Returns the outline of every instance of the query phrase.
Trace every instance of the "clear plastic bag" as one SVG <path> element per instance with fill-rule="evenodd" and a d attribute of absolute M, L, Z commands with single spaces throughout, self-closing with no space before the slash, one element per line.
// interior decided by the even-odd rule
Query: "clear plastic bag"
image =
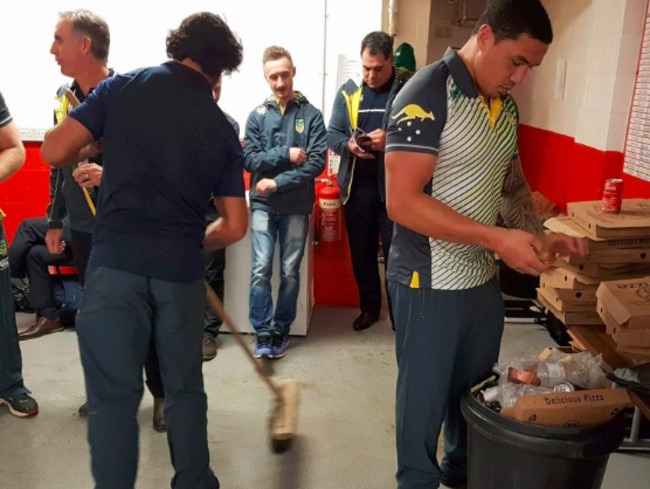
<path fill-rule="evenodd" d="M 485 402 L 492 402 L 496 401 L 500 403 L 501 408 L 508 408 L 514 406 L 518 398 L 526 395 L 539 394 L 544 394 L 553 392 L 553 388 L 544 387 L 525 384 L 518 384 L 507 382 L 484 390 L 482 393 Z"/>
<path fill-rule="evenodd" d="M 569 353 L 564 352 L 552 347 L 543 361 L 536 357 L 514 358 L 507 363 L 498 363 L 494 365 L 493 371 L 499 374 L 499 383 L 512 382 L 537 386 L 552 387 L 561 382 L 568 382 L 582 389 L 591 389 L 597 387 L 605 377 L 605 373 L 602 368 L 602 355 L 594 356 L 587 352 Z"/>

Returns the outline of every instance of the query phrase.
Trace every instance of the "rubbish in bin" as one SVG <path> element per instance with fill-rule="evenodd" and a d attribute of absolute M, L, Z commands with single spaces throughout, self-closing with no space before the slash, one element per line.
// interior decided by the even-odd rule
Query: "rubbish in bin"
<path fill-rule="evenodd" d="M 572 392 L 554 392 L 538 395 L 525 395 L 517 399 L 513 407 L 501 410 L 501 415 L 525 422 L 542 426 L 563 427 L 574 427 L 595 425 L 605 423 L 615 416 L 625 408 L 632 405 L 629 395 L 625 389 L 613 389 L 602 389 L 584 390 Z"/>
<path fill-rule="evenodd" d="M 569 354 L 553 348 L 545 352 L 545 359 L 541 360 L 536 357 L 526 358 L 514 358 L 506 364 L 496 363 L 492 371 L 499 374 L 502 382 L 506 381 L 551 387 L 562 382 L 567 382 L 584 389 L 591 389 L 600 385 L 605 376 L 602 366 L 602 356 L 593 356 L 587 352 L 582 352 Z"/>
<path fill-rule="evenodd" d="M 602 360 L 600 356 L 593 356 L 586 352 L 569 353 L 553 348 L 547 348 L 538 357 L 514 358 L 507 363 L 496 363 L 493 370 L 498 376 L 493 376 L 474 388 L 473 392 L 478 392 L 477 399 L 491 410 L 516 420 L 547 426 L 584 426 L 607 422 L 630 403 L 629 395 L 623 390 L 615 391 L 604 384 L 605 374 L 601 366 Z"/>
<path fill-rule="evenodd" d="M 600 489 L 609 455 L 619 447 L 624 438 L 624 423 L 621 415 L 602 425 L 590 427 L 550 428 L 516 421 L 497 414 L 480 403 L 470 391 L 461 399 L 461 411 L 468 424 L 468 489 Z"/>
<path fill-rule="evenodd" d="M 561 382 L 557 384 L 553 387 L 553 391 L 556 392 L 572 392 L 576 390 L 573 384 L 569 383 L 571 382 Z"/>
<path fill-rule="evenodd" d="M 527 395 L 548 393 L 553 392 L 552 388 L 536 386 L 525 384 L 518 384 L 508 382 L 510 383 L 504 383 L 481 391 L 483 398 L 486 402 L 498 402 L 500 409 L 512 407 L 520 397 Z"/>

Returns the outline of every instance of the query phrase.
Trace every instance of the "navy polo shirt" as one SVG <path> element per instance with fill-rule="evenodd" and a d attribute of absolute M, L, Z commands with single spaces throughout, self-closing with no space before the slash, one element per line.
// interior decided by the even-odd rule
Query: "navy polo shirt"
<path fill-rule="evenodd" d="M 159 279 L 180 282 L 192 282 L 203 277 L 204 261 L 202 243 L 205 232 L 205 205 L 211 195 L 219 197 L 244 197 L 242 149 L 232 126 L 214 101 L 209 83 L 201 74 L 177 62 L 167 62 L 160 66 L 140 69 L 108 78 L 101 82 L 82 104 L 68 114 L 87 128 L 97 140 L 102 137 L 104 168 L 97 210 L 97 222 L 93 236 L 90 266 L 110 268 Z"/>

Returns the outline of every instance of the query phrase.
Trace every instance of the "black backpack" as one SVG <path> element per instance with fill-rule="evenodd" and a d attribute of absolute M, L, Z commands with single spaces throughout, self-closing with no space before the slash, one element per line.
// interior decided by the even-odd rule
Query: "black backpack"
<path fill-rule="evenodd" d="M 32 313 L 35 311 L 29 300 L 29 284 L 27 279 L 19 279 L 11 278 L 11 286 L 15 311 L 20 312 Z"/>

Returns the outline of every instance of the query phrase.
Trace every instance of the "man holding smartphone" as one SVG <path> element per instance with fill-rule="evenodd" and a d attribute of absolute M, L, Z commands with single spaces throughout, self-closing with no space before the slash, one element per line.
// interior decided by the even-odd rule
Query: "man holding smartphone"
<path fill-rule="evenodd" d="M 353 330 L 358 331 L 366 329 L 378 321 L 381 307 L 381 283 L 377 261 L 380 237 L 384 257 L 387 258 L 392 236 L 393 226 L 387 215 L 385 203 L 384 152 L 386 138 L 385 119 L 386 109 L 411 75 L 407 71 L 393 66 L 393 38 L 385 32 L 378 31 L 367 34 L 361 44 L 361 59 L 363 71 L 363 81 L 350 79 L 338 90 L 327 132 L 328 147 L 341 156 L 337 180 L 340 187 L 354 275 L 359 292 L 361 314 L 353 321 Z M 393 320 L 389 300 L 389 313 L 392 324 Z"/>

